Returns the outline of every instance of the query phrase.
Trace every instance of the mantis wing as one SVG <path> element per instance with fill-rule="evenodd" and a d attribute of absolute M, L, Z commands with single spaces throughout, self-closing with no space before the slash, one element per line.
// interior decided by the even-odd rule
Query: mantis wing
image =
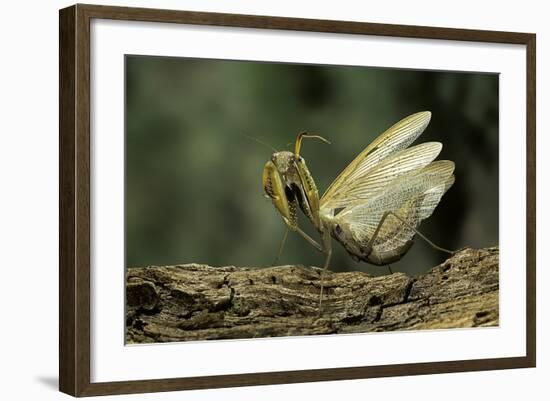
<path fill-rule="evenodd" d="M 332 183 L 321 198 L 321 209 L 341 207 L 335 205 L 345 203 L 346 193 L 342 190 L 354 185 L 354 182 L 369 173 L 370 170 L 384 159 L 394 153 L 406 148 L 422 133 L 429 123 L 431 116 L 430 112 L 425 111 L 414 114 L 403 119 L 388 129 L 379 136 L 348 165 Z"/>
<path fill-rule="evenodd" d="M 323 213 L 331 215 L 333 210 L 340 208 L 346 208 L 354 204 L 363 202 L 376 196 L 380 191 L 384 191 L 395 180 L 401 176 L 415 170 L 425 167 L 437 157 L 442 148 L 441 143 L 435 142 L 428 142 L 404 149 L 389 156 L 371 168 L 365 173 L 355 178 L 347 180 L 331 198 L 323 197 L 321 201 L 321 209 Z"/>
<path fill-rule="evenodd" d="M 385 212 L 390 211 L 395 213 L 409 224 L 406 225 L 392 214 L 388 216 L 381 227 L 373 244 L 373 252 L 380 254 L 388 253 L 406 244 L 415 234 L 411 227 L 417 228 L 420 222 L 430 216 L 444 194 L 454 184 L 454 162 L 444 160 L 430 163 L 425 167 L 411 171 L 398 177 L 385 188 L 381 189 L 375 196 L 362 201 L 344 209 L 334 217 L 334 222 L 338 224 L 340 228 L 350 234 L 359 246 L 366 246 L 376 230 Z"/>

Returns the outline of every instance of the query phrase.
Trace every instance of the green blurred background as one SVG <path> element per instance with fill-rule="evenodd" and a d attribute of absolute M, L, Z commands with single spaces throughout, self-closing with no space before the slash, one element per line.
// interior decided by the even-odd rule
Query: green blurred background
<path fill-rule="evenodd" d="M 498 74 L 441 72 L 340 66 L 328 66 L 137 56 L 126 56 L 126 266 L 181 264 L 193 262 L 214 265 L 269 266 L 276 256 L 285 228 L 282 220 L 269 200 L 262 197 L 261 170 L 273 151 L 245 137 L 253 136 L 279 150 L 290 149 L 298 132 L 304 130 L 320 134 L 332 141 L 332 146 L 315 141 L 305 141 L 302 152 L 321 194 L 344 167 L 382 131 L 402 118 L 417 111 L 428 110 L 432 112 L 431 124 L 417 142 L 440 141 L 444 146 L 439 159 L 450 159 L 456 162 L 456 182 L 444 197 L 432 216 L 419 228 L 439 245 L 453 250 L 466 246 L 481 247 L 498 245 Z M 418 237 L 413 247 L 401 261 L 391 265 L 393 270 L 417 274 L 444 260 L 446 255 L 433 250 Z M 322 265 L 324 257 L 296 234 L 290 233 L 279 264 Z M 337 271 L 360 270 L 375 274 L 387 274 L 387 269 L 354 262 L 337 242 L 333 241 L 334 254 L 330 269 Z M 315 235 L 306 218 L 302 215 L 302 226 Z"/>

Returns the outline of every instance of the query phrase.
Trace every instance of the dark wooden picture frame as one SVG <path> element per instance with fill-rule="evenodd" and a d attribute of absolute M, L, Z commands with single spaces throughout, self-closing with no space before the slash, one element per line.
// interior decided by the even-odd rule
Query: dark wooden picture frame
<path fill-rule="evenodd" d="M 534 367 L 536 363 L 536 277 L 535 254 L 536 247 L 535 128 L 536 113 L 535 98 L 535 58 L 536 34 L 395 25 L 259 16 L 85 5 L 76 5 L 59 11 L 60 39 L 60 228 L 59 359 L 59 387 L 61 391 L 74 396 L 85 396 L 274 384 L 472 371 Z M 249 28 L 264 28 L 286 30 L 432 39 L 518 44 L 526 46 L 527 98 L 526 140 L 527 144 L 526 289 L 526 356 L 501 358 L 323 369 L 163 379 L 92 383 L 90 377 L 91 352 L 90 347 L 90 68 L 90 23 L 93 18 Z"/>

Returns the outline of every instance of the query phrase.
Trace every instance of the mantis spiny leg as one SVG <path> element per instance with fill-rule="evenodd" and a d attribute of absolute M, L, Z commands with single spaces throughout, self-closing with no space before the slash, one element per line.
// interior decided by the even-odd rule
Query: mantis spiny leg
<path fill-rule="evenodd" d="M 320 282 L 321 282 L 320 286 L 319 309 L 319 314 L 321 314 L 322 299 L 323 295 L 324 283 L 324 275 L 330 263 L 331 258 L 332 254 L 332 245 L 330 231 L 326 227 L 322 234 L 323 248 L 323 252 L 325 253 L 326 257 L 325 261 L 324 266 L 321 272 Z"/>
<path fill-rule="evenodd" d="M 284 246 L 285 245 L 289 230 L 288 225 L 287 227 L 286 225 L 284 234 L 280 245 L 279 250 L 275 259 L 272 263 L 271 265 L 274 266 L 277 264 L 281 256 Z"/>
<path fill-rule="evenodd" d="M 392 211 L 386 211 L 383 215 L 372 237 L 367 245 L 367 249 L 371 248 L 383 224 L 388 216 L 392 215 L 401 221 L 405 225 L 412 230 L 424 240 L 431 246 L 435 249 L 452 255 L 454 252 L 438 246 L 430 240 L 423 234 L 410 224 L 404 219 Z"/>
<path fill-rule="evenodd" d="M 295 231 L 300 234 L 303 238 L 313 246 L 320 252 L 325 253 L 323 247 L 312 238 L 299 227 L 297 225 L 293 226 L 290 223 L 284 216 L 283 218 L 284 220 L 290 230 Z"/>

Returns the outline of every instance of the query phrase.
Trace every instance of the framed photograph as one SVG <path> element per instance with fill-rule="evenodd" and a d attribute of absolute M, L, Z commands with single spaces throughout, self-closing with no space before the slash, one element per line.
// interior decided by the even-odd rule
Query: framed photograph
<path fill-rule="evenodd" d="M 535 296 L 535 34 L 86 5 L 77 5 L 60 10 L 60 390 L 74 396 L 86 396 L 532 367 L 536 366 Z"/>

